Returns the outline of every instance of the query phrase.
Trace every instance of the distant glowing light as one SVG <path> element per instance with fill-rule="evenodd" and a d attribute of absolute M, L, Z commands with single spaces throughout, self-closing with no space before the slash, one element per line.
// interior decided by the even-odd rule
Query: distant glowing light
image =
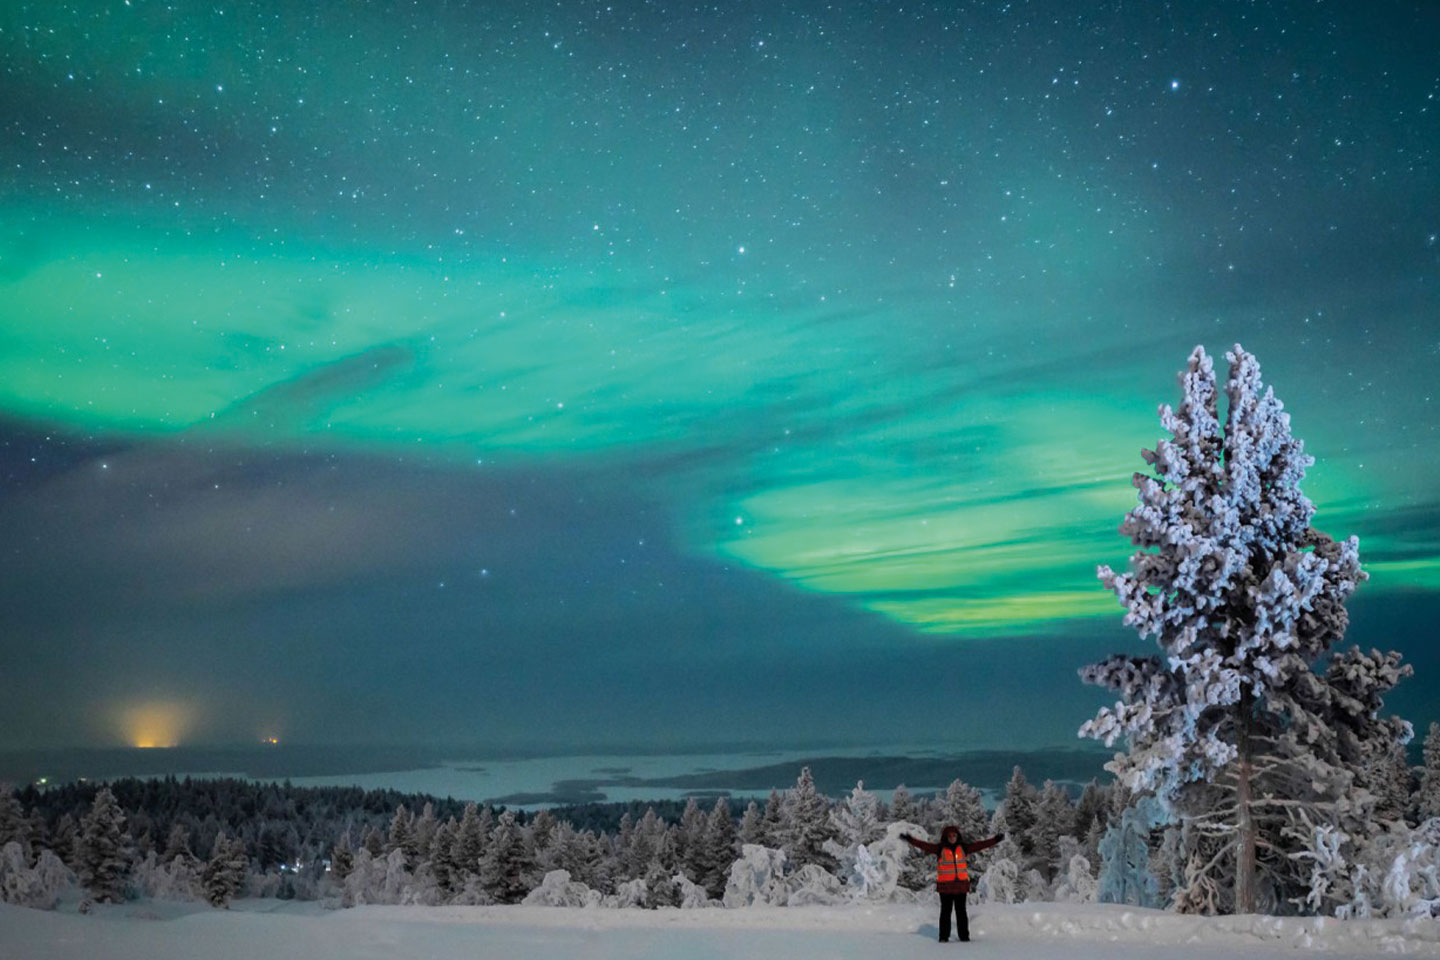
<path fill-rule="evenodd" d="M 273 736 L 270 736 L 263 738 L 262 743 L 269 745 L 278 745 L 280 741 L 279 741 L 278 737 Z"/>
<path fill-rule="evenodd" d="M 120 725 L 125 739 L 135 747 L 143 749 L 168 748 L 177 746 L 193 725 L 194 711 L 192 707 L 178 702 L 144 702 L 124 707 L 120 712 Z"/>
<path fill-rule="evenodd" d="M 1172 79 L 1170 82 L 1170 89 L 1174 91 L 1179 89 L 1181 85 L 1179 79 Z"/>

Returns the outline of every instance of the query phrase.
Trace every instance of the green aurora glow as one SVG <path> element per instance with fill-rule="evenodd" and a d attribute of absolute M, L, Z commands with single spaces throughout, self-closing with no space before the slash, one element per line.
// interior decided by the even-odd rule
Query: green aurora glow
<path fill-rule="evenodd" d="M 179 243 L 152 226 L 33 218 L 10 230 L 12 246 L 65 251 L 12 268 L 6 282 L 7 321 L 0 361 L 0 405 L 40 421 L 135 435 L 204 431 L 226 442 L 405 450 L 417 444 L 460 465 L 487 458 L 518 464 L 555 458 L 708 456 L 698 477 L 682 467 L 645 478 L 655 491 L 686 490 L 672 505 L 695 551 L 719 553 L 855 602 L 928 632 L 969 636 L 1034 632 L 1081 617 L 1114 616 L 1110 597 L 1091 583 L 1094 562 L 1124 552 L 1113 530 L 1134 497 L 1127 484 L 1141 444 L 1159 435 L 1151 403 L 1174 396 L 1168 382 L 1193 335 L 1175 334 L 1127 347 L 1124 326 L 1095 322 L 1015 347 L 1005 306 L 941 328 L 951 348 L 936 356 L 936 331 L 917 320 L 944 315 L 946 297 L 919 291 L 851 311 L 786 299 L 787 274 L 749 268 L 753 294 L 733 297 L 734 276 L 630 289 L 559 271 L 319 249 L 268 253 L 236 239 Z M 1436 451 L 1425 449 L 1403 469 L 1363 469 L 1369 447 L 1347 397 L 1323 392 L 1296 410 L 1298 428 L 1322 458 L 1308 485 L 1327 529 L 1366 534 L 1368 505 L 1413 501 L 1412 470 L 1435 472 Z M 1365 555 L 1377 589 L 1440 588 L 1440 550 L 1396 530 L 1365 535 Z M 1312 395 L 1285 372 L 1324 354 L 1274 350 L 1266 372 L 1285 398 Z M 1236 319 L 1207 339 L 1217 350 L 1246 326 Z M 919 325 L 920 337 L 891 336 Z"/>

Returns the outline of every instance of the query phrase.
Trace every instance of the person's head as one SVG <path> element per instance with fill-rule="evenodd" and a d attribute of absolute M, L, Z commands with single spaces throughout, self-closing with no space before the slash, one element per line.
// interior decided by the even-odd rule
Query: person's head
<path fill-rule="evenodd" d="M 958 827 L 953 826 L 946 826 L 942 832 L 942 842 L 946 844 L 954 844 L 959 842 L 959 836 Z"/>

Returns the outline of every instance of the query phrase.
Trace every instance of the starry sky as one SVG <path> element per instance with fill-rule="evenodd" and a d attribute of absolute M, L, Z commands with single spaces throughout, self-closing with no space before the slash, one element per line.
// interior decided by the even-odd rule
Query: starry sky
<path fill-rule="evenodd" d="M 144 716 L 165 742 L 433 742 L 568 745 L 831 741 L 1027 747 L 1069 743 L 1103 695 L 1078 683 L 1076 666 L 1136 643 L 1093 571 L 1130 553 L 1117 528 L 1189 349 L 1252 349 L 1318 462 L 1306 482 L 1325 532 L 1358 536 L 1371 580 L 1354 599 L 1351 641 L 1403 650 L 1419 672 L 1391 701 L 1417 723 L 1440 718 L 1440 397 L 1440 59 L 1440 9 L 1426 2 L 1127 3 L 445 2 L 75 0 L 3 4 L 0 35 L 0 724 L 6 747 L 136 742 Z"/>

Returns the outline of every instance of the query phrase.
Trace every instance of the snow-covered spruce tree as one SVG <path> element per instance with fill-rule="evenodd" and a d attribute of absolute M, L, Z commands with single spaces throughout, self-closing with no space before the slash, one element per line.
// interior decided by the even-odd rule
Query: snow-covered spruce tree
<path fill-rule="evenodd" d="M 380 831 L 373 825 L 367 825 L 361 835 L 361 847 L 371 854 L 372 859 L 378 859 L 384 856 L 385 850 L 384 838 Z"/>
<path fill-rule="evenodd" d="M 49 821 L 44 814 L 37 806 L 32 806 L 27 820 L 28 824 L 29 839 L 32 853 L 36 853 L 43 849 L 58 850 Z"/>
<path fill-rule="evenodd" d="M 648 807 L 645 813 L 629 832 L 628 838 L 621 838 L 625 845 L 622 850 L 623 873 L 626 879 L 644 878 L 650 870 L 652 863 L 658 861 L 665 869 L 673 865 L 674 849 L 668 826 L 652 807 Z"/>
<path fill-rule="evenodd" d="M 751 841 L 772 848 L 779 849 L 784 843 L 783 811 L 784 799 L 777 789 L 772 788 L 763 807 L 760 823 L 759 840 Z"/>
<path fill-rule="evenodd" d="M 81 883 L 97 901 L 117 903 L 124 899 L 125 884 L 133 857 L 133 842 L 125 827 L 126 818 L 111 790 L 107 786 L 97 793 L 90 810 L 82 817 L 74 846 L 74 868 Z"/>
<path fill-rule="evenodd" d="M 547 854 L 550 866 L 546 871 L 563 870 L 569 874 L 572 881 L 588 885 L 593 878 L 594 862 L 600 855 L 593 844 L 593 836 L 576 831 L 569 821 L 559 821 L 553 829 L 551 842 Z"/>
<path fill-rule="evenodd" d="M 463 887 L 466 880 L 473 877 L 478 873 L 480 861 L 488 845 L 488 839 L 493 826 L 493 815 L 488 805 L 481 810 L 476 803 L 467 803 L 463 811 L 454 845 L 454 858 L 459 872 L 459 886 Z"/>
<path fill-rule="evenodd" d="M 1138 549 L 1124 574 L 1102 565 L 1097 573 L 1126 609 L 1125 623 L 1159 644 L 1161 656 L 1116 656 L 1081 670 L 1082 679 L 1118 691 L 1121 700 L 1082 726 L 1080 733 L 1111 745 L 1123 736 L 1130 748 L 1106 766 L 1130 789 L 1152 792 L 1191 827 L 1190 836 L 1220 838 L 1217 851 L 1188 870 L 1196 880 L 1234 875 L 1231 909 L 1253 913 L 1259 902 L 1261 872 L 1269 882 L 1272 906 L 1301 888 L 1304 866 L 1291 857 L 1297 837 L 1339 814 L 1363 820 L 1369 796 L 1357 773 L 1378 744 L 1406 738 L 1409 724 L 1376 713 L 1379 697 L 1405 674 L 1396 657 L 1354 650 L 1334 656 L 1322 673 L 1311 668 L 1345 635 L 1347 599 L 1362 579 L 1356 539 L 1337 541 L 1309 526 L 1315 509 L 1299 488 L 1312 459 L 1290 432 L 1289 416 L 1261 379 L 1257 360 L 1237 345 L 1229 354 L 1228 411 L 1222 430 L 1212 358 L 1197 346 L 1181 379 L 1184 395 L 1179 411 L 1161 406 L 1161 423 L 1172 436 L 1142 454 L 1154 473 L 1134 475 L 1139 501 L 1120 529 Z"/>
<path fill-rule="evenodd" d="M 1018 765 L 1013 768 L 1012 777 L 1007 783 L 1003 798 L 997 806 L 990 828 L 993 833 L 1004 833 L 1005 838 L 995 849 L 992 855 L 995 859 L 1009 859 L 1015 862 L 1021 876 L 1037 865 L 1034 843 L 1034 831 L 1038 816 L 1039 794 L 1026 778 Z"/>
<path fill-rule="evenodd" d="M 404 854 L 407 866 L 413 867 L 418 859 L 418 849 L 415 837 L 415 818 L 403 803 L 397 807 L 390 825 L 384 850 L 386 854 L 398 849 Z"/>
<path fill-rule="evenodd" d="M 762 824 L 761 813 L 757 803 L 752 800 L 747 805 L 742 815 L 738 831 L 738 842 L 744 844 L 760 845 L 762 841 Z"/>
<path fill-rule="evenodd" d="M 979 790 L 959 779 L 955 779 L 949 785 L 944 794 L 937 797 L 930 808 L 935 820 L 936 839 L 939 839 L 939 830 L 948 824 L 957 826 L 962 837 L 968 841 L 983 839 L 989 835 L 990 818 L 985 809 L 982 795 Z"/>
<path fill-rule="evenodd" d="M 830 811 L 830 820 L 837 837 L 825 843 L 825 850 L 835 857 L 841 875 L 850 875 L 859 855 L 859 847 L 880 838 L 884 832 L 879 816 L 879 802 L 876 796 L 865 789 L 863 781 L 859 781 L 849 795 Z"/>
<path fill-rule="evenodd" d="M 524 835 L 528 860 L 530 867 L 525 878 L 527 892 L 540 884 L 545 873 L 556 868 L 556 857 L 558 853 L 554 845 L 557 822 L 553 814 L 547 809 L 542 809 L 535 814 L 525 828 Z"/>
<path fill-rule="evenodd" d="M 830 821 L 827 798 L 817 791 L 809 766 L 803 767 L 795 786 L 787 794 L 781 809 L 781 833 L 784 849 L 796 869 L 809 864 L 815 864 L 832 873 L 837 867 L 836 859 L 825 849 L 825 842 L 836 838 L 836 829 Z"/>
<path fill-rule="evenodd" d="M 431 847 L 432 853 L 428 862 L 441 894 L 446 900 L 463 887 L 465 875 L 457 859 L 457 838 L 459 830 L 458 822 L 453 816 L 439 824 L 432 839 Z"/>
<path fill-rule="evenodd" d="M 331 858 L 331 867 L 333 879 L 338 883 L 343 884 L 354 865 L 355 854 L 352 843 L 350 830 L 348 826 L 332 849 Z"/>
<path fill-rule="evenodd" d="M 227 909 L 234 896 L 243 888 L 248 864 L 244 843 L 238 838 L 229 838 L 223 832 L 216 837 L 211 857 L 205 866 L 201 880 L 207 901 L 214 907 Z"/>
<path fill-rule="evenodd" d="M 190 845 L 191 837 L 189 829 L 182 823 L 178 822 L 173 823 L 160 859 L 169 864 L 178 858 L 193 863 L 198 861 Z"/>
<path fill-rule="evenodd" d="M 11 842 L 17 842 L 28 856 L 29 852 L 30 828 L 22 805 L 15 796 L 13 787 L 6 783 L 0 783 L 0 848 Z"/>
<path fill-rule="evenodd" d="M 674 850 L 678 869 L 693 881 L 698 877 L 701 867 L 695 860 L 699 855 L 699 847 L 705 824 L 705 814 L 700 807 L 698 798 L 692 796 L 687 801 L 674 836 Z"/>
<path fill-rule="evenodd" d="M 914 822 L 919 814 L 914 798 L 904 784 L 898 784 L 892 792 L 892 798 L 885 816 L 890 821 L 899 821 Z"/>
<path fill-rule="evenodd" d="M 1105 830 L 1108 814 L 1108 789 L 1102 789 L 1093 778 L 1085 787 L 1076 805 L 1074 835 L 1081 845 L 1081 852 L 1095 869 L 1099 863 L 1098 843 Z"/>
<path fill-rule="evenodd" d="M 1075 807 L 1064 788 L 1050 780 L 1046 780 L 1042 787 L 1036 809 L 1037 815 L 1031 831 L 1031 842 L 1035 853 L 1036 867 L 1049 883 L 1069 867 L 1070 857 L 1060 860 L 1061 838 L 1071 836 L 1075 827 Z"/>
<path fill-rule="evenodd" d="M 737 851 L 736 830 L 727 799 L 722 796 L 717 799 L 706 821 L 701 840 L 701 853 L 697 860 L 701 871 L 695 882 L 711 897 L 717 898 L 722 897 L 730 866 L 735 860 Z"/>
<path fill-rule="evenodd" d="M 439 822 L 434 809 L 433 803 L 427 801 L 423 807 L 421 815 L 412 822 L 412 835 L 413 855 L 419 860 L 423 861 L 429 859 L 432 854 L 432 846 L 435 834 L 439 826 Z"/>
<path fill-rule="evenodd" d="M 519 903 L 530 890 L 528 880 L 533 868 L 533 862 L 529 860 L 524 828 L 517 823 L 513 811 L 506 810 L 498 817 L 487 847 L 478 864 L 479 884 L 494 903 Z"/>

